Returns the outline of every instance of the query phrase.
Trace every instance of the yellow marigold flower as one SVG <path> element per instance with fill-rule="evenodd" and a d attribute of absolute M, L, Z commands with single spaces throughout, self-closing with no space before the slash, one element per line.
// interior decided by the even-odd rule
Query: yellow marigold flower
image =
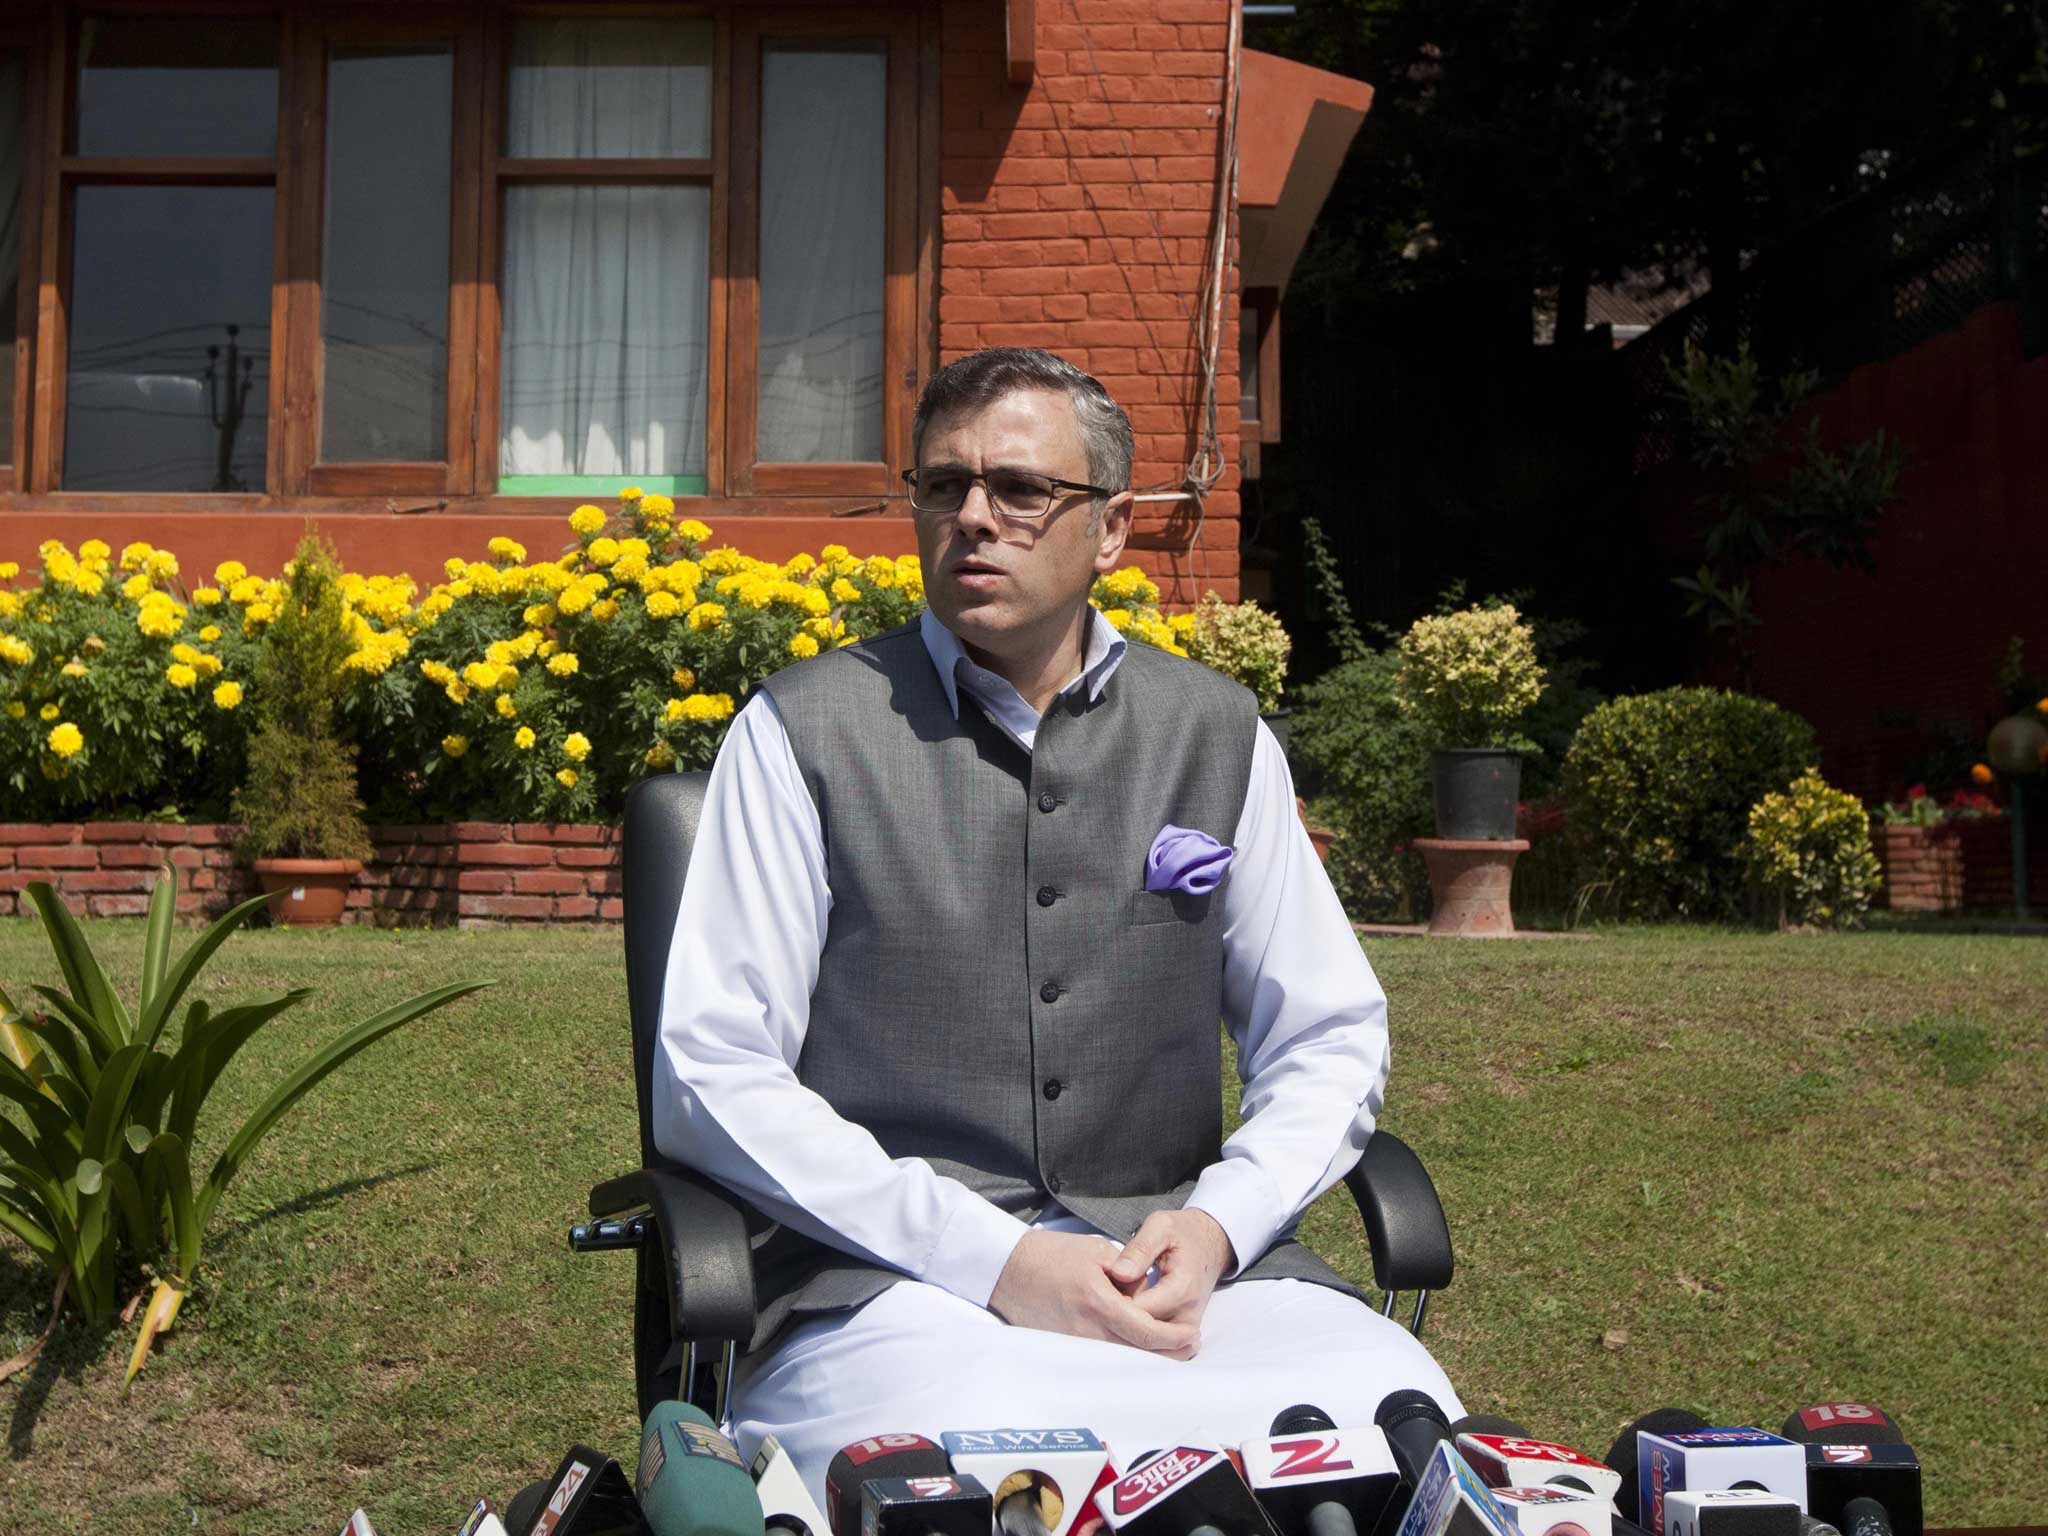
<path fill-rule="evenodd" d="M 526 557 L 526 551 L 524 546 L 507 537 L 499 536 L 489 540 L 487 546 L 488 552 L 496 559 L 513 563 L 523 562 Z"/>
<path fill-rule="evenodd" d="M 216 706 L 224 710 L 231 710 L 239 706 L 243 699 L 243 688 L 239 682 L 229 680 L 221 683 L 213 690 L 212 699 Z"/>
<path fill-rule="evenodd" d="M 498 668 L 489 661 L 468 663 L 463 669 L 461 674 L 463 681 L 475 689 L 488 690 L 494 687 L 498 679 Z"/>
<path fill-rule="evenodd" d="M 585 504 L 576 508 L 568 518 L 569 525 L 578 535 L 587 537 L 595 534 L 603 528 L 607 519 L 605 513 L 595 505 Z"/>
<path fill-rule="evenodd" d="M 734 707 L 730 696 L 724 693 L 709 695 L 695 692 L 682 701 L 684 719 L 696 721 L 717 721 L 730 717 Z"/>
<path fill-rule="evenodd" d="M 49 750 L 58 756 L 67 759 L 77 754 L 84 747 L 84 739 L 77 725 L 67 721 L 57 725 L 48 733 L 47 742 Z"/>
<path fill-rule="evenodd" d="M 82 678 L 88 675 L 88 667 L 81 661 L 73 657 L 61 670 L 63 675 L 74 678 Z"/>
<path fill-rule="evenodd" d="M 517 717 L 518 710 L 513 697 L 509 694 L 500 694 L 495 701 L 494 707 L 499 716 L 506 719 L 512 719 Z"/>
<path fill-rule="evenodd" d="M 820 552 L 820 559 L 827 564 L 834 563 L 847 559 L 850 553 L 846 546 L 834 543 L 823 546 Z"/>
<path fill-rule="evenodd" d="M 672 765 L 675 760 L 674 753 L 667 743 L 658 741 L 645 752 L 645 760 L 648 765 L 660 769 L 665 769 Z"/>
<path fill-rule="evenodd" d="M 0 660 L 5 660 L 16 665 L 26 665 L 34 659 L 34 650 L 28 643 L 14 636 L 8 635 L 0 635 Z"/>
<path fill-rule="evenodd" d="M 183 642 L 179 642 L 172 647 L 171 653 L 174 660 L 188 664 L 195 664 L 201 654 L 195 647 Z"/>
<path fill-rule="evenodd" d="M 219 588 L 202 586 L 192 592 L 192 600 L 197 606 L 210 607 L 220 605 L 224 595 Z"/>
<path fill-rule="evenodd" d="M 19 700 L 10 700 L 6 707 L 8 717 L 19 720 L 26 716 L 26 707 L 24 702 Z"/>
<path fill-rule="evenodd" d="M 615 619 L 620 611 L 620 604 L 615 600 L 608 598 L 594 604 L 591 610 L 592 619 L 600 623 L 608 623 Z"/>
<path fill-rule="evenodd" d="M 166 669 L 165 676 L 172 686 L 181 689 L 190 689 L 196 685 L 199 675 L 193 666 L 183 663 L 174 663 Z"/>
<path fill-rule="evenodd" d="M 695 519 L 686 519 L 676 525 L 675 532 L 677 537 L 687 543 L 701 544 L 712 536 L 712 528 Z"/>
<path fill-rule="evenodd" d="M 833 579 L 830 591 L 832 598 L 841 603 L 851 603 L 860 600 L 862 594 L 854 584 L 843 577 Z"/>
<path fill-rule="evenodd" d="M 562 750 L 572 761 L 581 762 L 587 758 L 591 750 L 591 744 L 586 736 L 580 732 L 572 732 L 565 737 L 562 744 Z"/>
<path fill-rule="evenodd" d="M 254 601 L 261 595 L 263 583 L 257 578 L 244 575 L 228 585 L 228 594 L 229 600 L 240 606 L 245 606 Z"/>
<path fill-rule="evenodd" d="M 76 591 L 88 596 L 98 595 L 103 589 L 104 581 L 99 573 L 90 569 L 80 568 L 72 577 L 70 583 Z"/>
<path fill-rule="evenodd" d="M 518 660 L 522 661 L 532 658 L 544 638 L 538 630 L 530 629 L 524 631 L 509 644 L 513 655 Z"/>
<path fill-rule="evenodd" d="M 174 554 L 166 550 L 154 550 L 146 559 L 146 567 L 157 577 L 166 578 L 178 575 L 180 571 L 179 562 Z"/>
<path fill-rule="evenodd" d="M 684 701 L 679 698 L 670 698 L 664 705 L 663 718 L 666 723 L 674 723 L 681 720 L 685 717 Z"/>
<path fill-rule="evenodd" d="M 805 620 L 803 630 L 813 638 L 822 642 L 836 638 L 836 631 L 833 621 L 828 617 L 818 617 Z"/>
<path fill-rule="evenodd" d="M 514 738 L 515 746 L 521 750 L 532 750 L 537 740 L 536 734 L 531 727 L 521 726 L 516 732 Z"/>
<path fill-rule="evenodd" d="M 450 582 L 455 582 L 465 578 L 470 564 L 459 556 L 450 556 L 444 562 L 443 569 L 445 575 Z"/>
<path fill-rule="evenodd" d="M 469 747 L 468 737 L 460 734 L 451 734 L 444 737 L 441 743 L 444 753 L 450 758 L 459 759 L 466 755 Z"/>
<path fill-rule="evenodd" d="M 572 616 L 587 610 L 592 604 L 593 598 L 589 590 L 581 585 L 573 585 L 563 590 L 558 597 L 557 606 L 560 614 Z"/>
<path fill-rule="evenodd" d="M 18 562 L 8 561 L 0 561 L 0 580 L 13 580 L 19 573 L 20 568 Z"/>
<path fill-rule="evenodd" d="M 648 594 L 645 600 L 646 611 L 652 619 L 669 619 L 677 614 L 679 607 L 676 597 L 667 591 L 657 591 Z"/>
<path fill-rule="evenodd" d="M 1119 608 L 1105 610 L 1104 616 L 1113 628 L 1121 632 L 1126 632 L 1130 629 L 1132 619 L 1129 610 Z"/>
<path fill-rule="evenodd" d="M 18 595 L 11 591 L 0 589 L 0 618 L 12 617 L 19 612 L 21 604 Z"/>
<path fill-rule="evenodd" d="M 39 714 L 43 721 L 47 722 L 56 720 L 61 712 L 58 705 L 54 703 L 47 703 L 41 707 Z"/>
<path fill-rule="evenodd" d="M 544 628 L 554 623 L 557 617 L 557 610 L 552 604 L 541 603 L 527 607 L 522 615 L 524 623 L 533 628 Z"/>
<path fill-rule="evenodd" d="M 700 563 L 704 571 L 716 576 L 725 575 L 742 569 L 742 558 L 738 552 L 729 548 L 721 548 L 704 553 Z"/>
<path fill-rule="evenodd" d="M 420 673 L 431 681 L 444 686 L 456 680 L 456 673 L 444 663 L 431 659 L 421 660 L 419 667 Z"/>
<path fill-rule="evenodd" d="M 272 604 L 267 602 L 258 602 L 249 605 L 245 611 L 245 632 L 254 626 L 258 626 L 270 622 L 275 616 L 275 610 Z"/>
<path fill-rule="evenodd" d="M 697 631 L 709 631 L 717 629 L 724 623 L 726 610 L 721 604 L 707 602 L 699 604 L 692 608 L 688 616 L 688 622 L 691 629 Z"/>
<path fill-rule="evenodd" d="M 678 688 L 687 691 L 694 687 L 696 680 L 696 675 L 692 670 L 686 667 L 681 667 L 672 672 L 672 680 Z"/>
<path fill-rule="evenodd" d="M 574 652 L 558 652 L 547 659 L 546 668 L 553 676 L 565 678 L 576 674 L 580 669 L 579 657 Z"/>
<path fill-rule="evenodd" d="M 801 589 L 801 598 L 797 605 L 810 615 L 816 618 L 830 613 L 831 604 L 825 592 L 813 587 Z"/>
<path fill-rule="evenodd" d="M 120 568 L 125 571 L 134 571 L 141 568 L 155 552 L 152 546 L 146 542 L 136 541 L 125 546 L 120 557 Z"/>
<path fill-rule="evenodd" d="M 199 637 L 203 643 L 213 643 L 218 641 L 221 635 L 221 631 L 217 625 L 205 625 L 199 632 Z"/>
<path fill-rule="evenodd" d="M 444 689 L 445 696 L 452 702 L 459 705 L 465 703 L 470 696 L 470 691 L 467 685 L 458 678 L 448 683 Z"/>
<path fill-rule="evenodd" d="M 173 609 L 161 606 L 145 606 L 138 613 L 136 622 L 140 632 L 149 637 L 158 639 L 169 638 L 179 631 L 179 618 Z"/>
<path fill-rule="evenodd" d="M 108 559 L 111 553 L 110 546 L 100 539 L 94 538 L 86 540 L 80 545 L 78 554 L 81 559 L 95 561 Z"/>
<path fill-rule="evenodd" d="M 800 552 L 787 561 L 782 569 L 792 578 L 801 578 L 816 568 L 817 562 L 808 552 Z"/>
<path fill-rule="evenodd" d="M 836 648 L 845 648 L 857 644 L 859 639 L 858 635 L 847 635 L 837 641 Z"/>
<path fill-rule="evenodd" d="M 588 546 L 587 553 L 590 560 L 596 565 L 608 567 L 619 558 L 620 550 L 616 541 L 608 537 L 599 537 Z"/>
<path fill-rule="evenodd" d="M 807 659 L 817 655 L 820 648 L 817 639 L 806 633 L 800 632 L 791 638 L 788 644 L 790 654 L 799 659 Z"/>
<path fill-rule="evenodd" d="M 635 484 L 622 489 L 617 496 L 620 502 L 629 506 L 641 500 L 644 494 L 643 489 Z"/>
<path fill-rule="evenodd" d="M 555 776 L 557 780 L 563 787 L 571 789 L 575 788 L 579 780 L 579 776 L 575 768 L 565 767 L 557 771 Z"/>
<path fill-rule="evenodd" d="M 222 587 L 232 587 L 247 577 L 248 573 L 246 566 L 242 562 L 230 560 L 218 564 L 213 573 L 216 584 Z"/>
<path fill-rule="evenodd" d="M 219 658 L 211 654 L 201 653 L 194 665 L 201 676 L 212 676 L 218 674 L 223 668 L 223 664 Z"/>
<path fill-rule="evenodd" d="M 648 564 L 645 556 L 633 553 L 629 550 L 622 553 L 612 567 L 612 576 L 618 583 L 638 581 L 648 571 Z"/>

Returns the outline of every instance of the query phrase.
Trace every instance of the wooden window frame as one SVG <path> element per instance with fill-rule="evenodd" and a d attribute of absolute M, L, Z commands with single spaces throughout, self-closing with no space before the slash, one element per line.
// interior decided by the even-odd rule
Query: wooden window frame
<path fill-rule="evenodd" d="M 899 472 L 911 463 L 909 432 L 914 396 L 936 365 L 940 126 L 938 0 L 899 10 L 860 0 L 811 0 L 807 6 L 757 8 L 747 0 L 702 0 L 698 3 L 524 4 L 497 0 L 349 13 L 303 0 L 55 0 L 41 15 L 0 19 L 0 39 L 25 45 L 29 61 L 11 464 L 0 463 L 0 504 L 12 509 L 340 513 L 426 511 L 556 514 L 575 497 L 497 494 L 501 365 L 501 199 L 504 186 L 551 180 L 642 182 L 700 178 L 711 187 L 705 495 L 676 497 L 696 516 L 807 515 L 903 509 Z M 262 492 L 95 492 L 61 487 L 70 293 L 70 188 L 94 182 L 272 186 L 275 190 L 266 480 Z M 758 383 L 758 178 L 761 42 L 783 36 L 887 39 L 888 81 L 884 288 L 884 455 L 878 464 L 764 464 L 753 461 Z M 446 459 L 427 463 L 321 463 L 318 457 L 327 62 L 333 48 L 448 41 L 455 54 Z M 707 161 L 516 161 L 503 155 L 510 31 L 517 16 L 709 16 L 714 22 L 712 145 Z M 273 158 L 81 157 L 68 153 L 75 117 L 78 22 L 84 14 L 165 14 L 271 18 L 278 28 L 279 133 Z"/>

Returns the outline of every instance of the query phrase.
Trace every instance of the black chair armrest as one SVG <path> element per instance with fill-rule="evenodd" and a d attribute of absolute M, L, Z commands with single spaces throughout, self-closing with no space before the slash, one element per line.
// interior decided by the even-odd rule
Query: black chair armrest
<path fill-rule="evenodd" d="M 1438 1290 L 1450 1284 L 1454 1270 L 1448 1225 L 1432 1182 L 1420 1159 L 1401 1139 L 1383 1129 L 1374 1131 L 1359 1161 L 1345 1177 L 1368 1233 L 1375 1283 L 1385 1292 Z"/>
<path fill-rule="evenodd" d="M 736 1342 L 743 1349 L 753 1336 L 756 1307 L 745 1207 L 738 1197 L 707 1178 L 676 1165 L 651 1166 L 598 1185 L 592 1189 L 588 1208 L 595 1219 L 613 1218 L 645 1207 L 653 1216 L 668 1282 L 670 1316 L 674 1336 L 700 1342 Z"/>

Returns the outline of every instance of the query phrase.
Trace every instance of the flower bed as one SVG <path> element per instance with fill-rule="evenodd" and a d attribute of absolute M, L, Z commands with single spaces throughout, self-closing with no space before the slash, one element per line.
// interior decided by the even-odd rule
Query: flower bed
<path fill-rule="evenodd" d="M 1890 911 L 1936 913 L 2012 908 L 2013 893 L 2010 821 L 2001 815 L 1931 825 L 1897 824 L 1872 826 L 1872 834 L 1885 879 L 1879 898 Z M 2031 902 L 2037 907 L 2048 903 L 2048 838 L 2043 829 L 2031 827 L 2028 869 Z"/>
<path fill-rule="evenodd" d="M 381 926 L 468 926 L 557 921 L 619 921 L 623 914 L 617 828 L 586 824 L 459 822 L 448 825 L 383 825 L 370 828 L 376 855 L 350 891 L 346 921 Z M 140 916 L 146 909 L 148 892 L 166 859 L 185 872 L 177 909 L 186 920 L 210 918 L 258 891 L 253 872 L 233 860 L 236 824 L 86 823 L 0 823 L 0 917 L 25 910 L 20 893 L 31 881 L 48 880 L 73 912 L 82 916 Z"/>

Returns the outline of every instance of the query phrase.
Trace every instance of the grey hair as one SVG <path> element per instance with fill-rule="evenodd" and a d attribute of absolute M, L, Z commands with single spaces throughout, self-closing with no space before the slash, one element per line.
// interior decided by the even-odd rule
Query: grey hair
<path fill-rule="evenodd" d="M 928 382 L 913 416 L 913 451 L 920 454 L 924 432 L 936 417 L 983 408 L 1017 390 L 1047 390 L 1068 395 L 1083 440 L 1091 481 L 1113 493 L 1128 490 L 1135 448 L 1133 430 L 1126 414 L 1098 380 L 1055 354 L 1041 349 L 998 347 L 978 351 L 941 368 Z"/>

